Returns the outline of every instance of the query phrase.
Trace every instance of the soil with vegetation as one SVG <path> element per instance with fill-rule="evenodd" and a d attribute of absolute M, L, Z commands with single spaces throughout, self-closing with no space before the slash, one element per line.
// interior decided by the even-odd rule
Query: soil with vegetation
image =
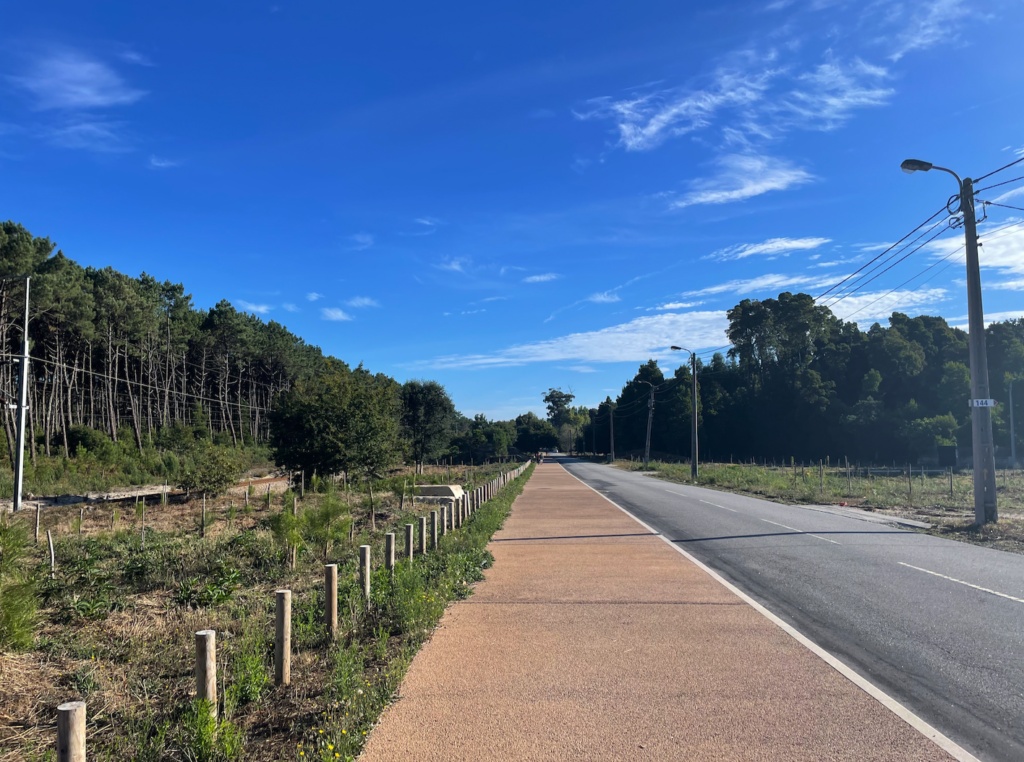
<path fill-rule="evenodd" d="M 384 533 L 396 532 L 399 552 L 404 546 L 402 527 L 438 506 L 409 500 L 413 482 L 459 483 L 470 490 L 516 464 L 446 469 L 428 468 L 425 475 L 401 469 L 371 486 L 309 480 L 302 500 L 294 491 L 268 495 L 254 487 L 247 503 L 238 495 L 206 500 L 206 527 L 200 498 L 147 507 L 143 545 L 143 510 L 132 502 L 86 506 L 82 522 L 78 505 L 44 510 L 39 542 L 32 542 L 34 516 L 8 516 L 0 527 L 0 760 L 54 760 L 56 705 L 79 698 L 88 702 L 88 757 L 97 760 L 352 760 L 358 755 L 377 718 L 392 698 L 416 650 L 428 638 L 448 603 L 466 597 L 493 559 L 485 546 L 508 514 L 532 467 L 481 508 L 463 527 L 442 537 L 437 550 L 398 564 L 393 576 L 383 566 Z M 195 698 L 194 632 L 207 628 L 217 632 L 219 718 Z M 274 589 L 292 589 L 292 645 L 291 686 L 273 686 Z M 340 635 L 331 643 L 324 625 L 324 563 L 338 563 Z M 372 545 L 372 597 L 364 601 L 358 579 L 358 547 Z M 50 579 L 46 529 L 54 535 L 56 573 Z"/>
<path fill-rule="evenodd" d="M 1011 552 L 1024 553 L 1024 470 L 999 470 L 997 476 L 998 522 L 980 527 L 974 523 L 973 474 L 968 471 L 951 474 L 947 471 L 914 469 L 912 477 L 906 468 L 850 468 L 828 464 L 820 474 L 818 467 L 701 463 L 697 485 L 773 500 L 780 503 L 848 506 L 881 514 L 924 521 L 931 525 L 927 532 L 935 535 L 979 544 Z M 669 481 L 692 484 L 689 464 L 652 461 L 645 466 L 641 460 L 618 460 L 614 466 L 625 470 L 638 471 Z"/>

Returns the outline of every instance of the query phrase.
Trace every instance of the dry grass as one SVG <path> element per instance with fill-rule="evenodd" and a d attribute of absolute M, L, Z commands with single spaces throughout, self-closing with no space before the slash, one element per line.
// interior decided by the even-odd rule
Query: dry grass
<path fill-rule="evenodd" d="M 332 694 L 331 679 L 337 669 L 321 625 L 323 559 L 312 551 L 301 553 L 295 570 L 286 568 L 284 551 L 274 546 L 266 528 L 269 518 L 283 510 L 279 496 L 268 510 L 264 494 L 250 499 L 250 514 L 244 514 L 238 495 L 207 500 L 208 525 L 205 539 L 198 538 L 202 499 L 177 497 L 166 506 L 151 505 L 146 510 L 147 551 L 164 564 L 142 581 L 129 575 L 129 565 L 139 557 L 142 521 L 132 502 L 87 506 L 79 529 L 79 506 L 61 506 L 43 510 L 37 556 L 41 572 L 47 563 L 45 531 L 50 528 L 57 541 L 58 580 L 43 585 L 49 594 L 34 650 L 21 654 L 0 654 L 0 762 L 47 759 L 55 739 L 55 706 L 79 697 L 88 703 L 90 759 L 143 758 L 161 723 L 167 723 L 171 734 L 183 733 L 183 712 L 194 696 L 194 632 L 205 628 L 217 630 L 218 672 L 226 687 L 242 679 L 243 657 L 252 653 L 266 671 L 272 649 L 274 589 L 293 590 L 293 647 L 291 687 L 274 688 L 271 681 L 263 698 L 233 710 L 231 720 L 246 734 L 245 759 L 272 760 L 295 757 L 296 744 L 309 740 L 310 730 L 323 720 Z M 361 651 L 361 678 L 381 701 L 351 705 L 353 728 L 363 729 L 391 694 L 422 633 L 398 634 L 371 653 L 361 604 L 347 595 L 356 589 L 355 560 L 359 544 L 381 545 L 383 533 L 411 519 L 409 512 L 400 513 L 396 494 L 375 494 L 377 532 L 370 532 L 366 497 L 352 493 L 352 514 L 357 526 L 353 539 L 334 548 L 329 561 L 339 563 L 339 626 L 342 644 L 352 644 Z M 194 574 L 215 575 L 219 564 L 240 571 L 240 585 L 224 603 L 194 610 L 174 602 L 180 582 Z M 90 597 L 111 602 L 95 616 L 76 614 L 74 604 Z M 479 484 L 497 470 L 491 466 L 472 475 Z M 180 759 L 180 742 L 172 752 L 158 758 Z M 304 505 L 314 506 L 320 498 L 308 492 Z M 232 502 L 237 512 L 233 522 L 226 517 Z M 34 514 L 13 519 L 34 522 Z M 417 504 L 421 512 L 435 507 Z"/>

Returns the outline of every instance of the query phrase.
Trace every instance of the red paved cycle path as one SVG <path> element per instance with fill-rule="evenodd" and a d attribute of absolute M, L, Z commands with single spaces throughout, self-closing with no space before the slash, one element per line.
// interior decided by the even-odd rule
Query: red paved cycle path
<path fill-rule="evenodd" d="M 531 760 L 846 760 L 867 761 L 951 760 L 947 754 L 666 543 L 555 464 L 538 465 L 506 524 L 489 546 L 497 561 L 470 599 L 450 607 L 433 637 L 413 661 L 396 703 L 386 711 L 361 757 L 365 762 Z"/>

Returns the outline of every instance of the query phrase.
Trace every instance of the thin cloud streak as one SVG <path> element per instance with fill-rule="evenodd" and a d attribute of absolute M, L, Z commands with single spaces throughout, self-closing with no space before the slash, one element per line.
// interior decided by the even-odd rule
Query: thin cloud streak
<path fill-rule="evenodd" d="M 721 167 L 716 177 L 696 180 L 691 184 L 693 190 L 670 204 L 671 208 L 681 209 L 693 205 L 719 204 L 745 200 L 773 191 L 779 191 L 806 184 L 816 178 L 810 173 L 786 160 L 766 156 L 743 154 L 734 154 L 721 157 L 715 162 Z"/>

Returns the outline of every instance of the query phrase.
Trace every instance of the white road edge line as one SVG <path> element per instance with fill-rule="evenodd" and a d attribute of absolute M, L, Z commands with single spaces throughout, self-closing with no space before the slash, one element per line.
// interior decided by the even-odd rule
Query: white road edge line
<path fill-rule="evenodd" d="M 970 583 L 936 572 L 902 562 L 898 562 L 898 564 L 948 580 L 991 594 L 1024 604 L 1024 599 L 1019 598 Z"/>
<path fill-rule="evenodd" d="M 606 496 L 596 490 L 559 463 L 565 472 L 606 500 L 651 532 L 656 534 L 672 548 L 688 559 L 725 587 L 791 636 L 845 677 L 946 752 L 959 762 L 982 762 L 978 758 L 939 731 L 894 698 L 864 678 L 833 655 L 819 646 L 695 557 L 675 544 L 655 529 Z"/>
<path fill-rule="evenodd" d="M 779 523 L 764 519 L 760 519 L 763 521 L 801 534 L 805 534 L 809 536 L 835 544 L 841 544 L 836 541 L 823 537 Z"/>

